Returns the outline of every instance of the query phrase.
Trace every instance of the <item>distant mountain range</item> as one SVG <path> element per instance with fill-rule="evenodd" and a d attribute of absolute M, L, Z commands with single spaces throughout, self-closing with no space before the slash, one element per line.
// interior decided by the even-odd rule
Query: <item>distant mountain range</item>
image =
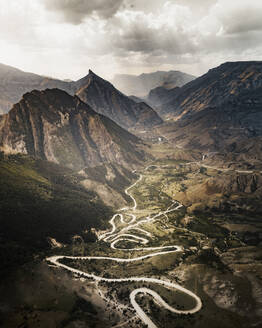
<path fill-rule="evenodd" d="M 160 82 L 165 84 L 150 90 L 145 102 L 141 98 L 133 96 L 127 97 L 108 82 L 91 71 L 83 78 L 74 82 L 66 82 L 43 77 L 2 65 L 0 67 L 1 87 L 5 92 L 0 93 L 0 104 L 10 104 L 16 99 L 20 100 L 7 115 L 0 116 L 0 143 L 2 148 L 9 151 L 26 153 L 79 169 L 104 163 L 117 163 L 125 166 L 134 163 L 138 163 L 144 158 L 140 140 L 128 132 L 137 133 L 150 131 L 150 136 L 162 136 L 180 147 L 192 148 L 207 152 L 223 152 L 235 160 L 249 160 L 256 161 L 262 159 L 262 62 L 228 62 L 210 70 L 202 76 L 193 80 L 193 77 L 180 72 L 158 72 L 125 79 L 142 90 L 142 84 L 147 89 Z M 20 98 L 26 89 L 35 88 L 46 88 L 46 86 L 57 87 L 64 90 L 31 91 Z M 183 85 L 169 88 L 175 84 Z M 161 117 L 168 120 L 163 123 Z M 4 99 L 9 99 L 6 103 Z"/>
<path fill-rule="evenodd" d="M 133 95 L 139 97 L 146 97 L 151 90 L 158 87 L 163 87 L 166 89 L 171 89 L 176 87 L 180 87 L 191 81 L 195 79 L 195 76 L 190 75 L 179 71 L 157 71 L 157 72 L 142 74 L 137 76 L 135 75 L 122 74 L 116 75 L 112 81 L 115 86 L 124 93 L 128 95 Z"/>
<path fill-rule="evenodd" d="M 12 105 L 18 102 L 25 93 L 31 91 L 35 89 L 39 90 L 43 90 L 49 88 L 58 88 L 62 90 L 66 91 L 70 94 L 73 95 L 77 89 L 81 86 L 81 80 L 76 82 L 68 82 L 50 78 L 31 73 L 28 73 L 13 67 L 1 64 L 0 65 L 0 114 L 6 112 L 11 109 Z"/>
<path fill-rule="evenodd" d="M 11 109 L 13 105 L 20 100 L 24 93 L 34 90 L 44 90 L 48 88 L 57 88 L 65 91 L 71 95 L 77 94 L 81 99 L 92 107 L 96 111 L 112 119 L 118 124 L 126 129 L 133 128 L 141 128 L 150 127 L 154 125 L 161 124 L 162 120 L 151 107 L 142 102 L 138 103 L 129 98 L 117 90 L 112 84 L 98 76 L 90 70 L 88 75 L 77 81 L 70 81 L 68 82 L 49 78 L 30 73 L 27 73 L 12 67 L 0 64 L 0 114 L 7 112 Z"/>

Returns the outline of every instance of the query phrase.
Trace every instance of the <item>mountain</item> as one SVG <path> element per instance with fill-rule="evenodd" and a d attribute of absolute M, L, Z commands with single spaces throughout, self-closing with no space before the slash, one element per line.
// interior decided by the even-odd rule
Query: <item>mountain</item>
<path fill-rule="evenodd" d="M 1 64 L 0 65 L 0 113 L 6 113 L 11 108 L 13 104 L 17 103 L 21 98 L 24 93 L 31 91 L 35 89 L 39 90 L 43 90 L 47 88 L 58 88 L 64 90 L 73 95 L 76 89 L 75 82 L 68 82 L 50 78 L 31 73 L 28 73 L 13 67 Z"/>
<path fill-rule="evenodd" d="M 210 70 L 204 75 L 190 82 L 181 88 L 172 101 L 163 105 L 169 114 L 175 121 L 168 124 L 163 128 L 162 132 L 178 144 L 182 146 L 208 150 L 221 150 L 240 153 L 244 156 L 251 157 L 255 159 L 262 158 L 262 149 L 261 145 L 262 127 L 262 62 L 228 62 L 223 64 L 216 68 Z"/>
<path fill-rule="evenodd" d="M 148 105 L 143 102 L 138 104 L 133 100 L 129 100 L 109 83 L 96 75 L 91 70 L 87 76 L 75 81 L 63 81 L 25 72 L 7 65 L 0 64 L 0 114 L 8 112 L 12 107 L 16 103 L 21 99 L 24 94 L 33 90 L 42 90 L 56 88 L 63 90 L 72 95 L 76 93 L 86 102 L 92 106 L 97 111 L 107 116 L 126 128 L 132 127 L 137 124 L 140 127 L 151 126 L 163 122 L 158 116 Z"/>
<path fill-rule="evenodd" d="M 0 114 L 8 112 L 12 107 L 16 103 L 21 99 L 24 94 L 33 90 L 42 90 L 56 88 L 60 89 L 65 91 L 71 95 L 75 95 L 76 91 L 87 83 L 87 76 L 84 77 L 76 81 L 68 80 L 61 80 L 43 76 L 32 73 L 25 72 L 16 68 L 2 64 L 0 64 Z"/>
<path fill-rule="evenodd" d="M 138 96 L 131 95 L 127 97 L 129 98 L 137 103 L 145 102 L 145 99 L 137 97 Z"/>
<path fill-rule="evenodd" d="M 154 88 L 150 91 L 146 99 L 149 105 L 151 105 L 157 113 L 161 116 L 165 116 L 166 112 L 166 109 L 165 104 L 170 102 L 177 97 L 178 94 L 181 88 L 177 87 L 170 89 L 166 89 L 166 88 L 162 86 Z"/>
<path fill-rule="evenodd" d="M 145 128 L 154 126 L 162 123 L 162 120 L 150 106 L 143 102 L 138 103 L 123 94 L 119 91 L 110 83 L 95 74 L 90 70 L 88 75 L 85 78 L 85 84 L 81 81 L 81 84 L 84 84 L 77 92 L 76 95 L 84 102 L 90 105 L 95 111 L 108 117 L 115 122 L 126 129 L 135 128 Z"/>
<path fill-rule="evenodd" d="M 151 90 L 157 87 L 161 86 L 167 89 L 171 89 L 175 87 L 180 87 L 189 82 L 195 79 L 195 76 L 190 75 L 179 71 L 157 71 L 157 72 L 142 74 L 138 76 L 133 75 L 121 74 L 115 76 L 112 82 L 117 88 L 123 92 L 128 95 L 134 95 L 140 97 L 146 97 Z"/>
<path fill-rule="evenodd" d="M 126 187 L 130 186 L 131 182 L 136 178 L 137 178 L 136 174 L 129 169 L 115 163 L 103 163 L 105 164 L 94 167 L 88 167 L 80 171 L 79 174 L 82 178 L 81 185 L 82 185 L 89 190 L 96 192 L 98 196 L 102 199 L 105 204 L 116 209 L 123 207 L 130 204 L 130 198 L 124 191 Z"/>
<path fill-rule="evenodd" d="M 0 238 L 1 242 L 0 255 L 3 271 L 9 272 L 10 266 L 15 266 L 28 261 L 33 254 L 41 252 L 49 248 L 48 239 L 53 237 L 60 243 L 70 243 L 73 236 L 79 233 L 88 242 L 91 228 L 105 228 L 109 217 L 112 213 L 112 209 L 104 204 L 97 194 L 81 185 L 83 178 L 70 169 L 45 161 L 20 154 L 6 155 L 0 152 L 0 200 L 1 212 L 0 221 L 1 227 Z"/>
<path fill-rule="evenodd" d="M 75 170 L 80 170 L 87 166 L 94 166 L 109 162 L 116 163 L 131 167 L 135 164 L 138 164 L 143 158 L 144 154 L 141 148 L 140 140 L 120 127 L 115 123 L 109 119 L 93 111 L 90 106 L 84 103 L 76 96 L 71 96 L 64 91 L 57 89 L 48 89 L 44 91 L 39 91 L 35 90 L 24 95 L 21 101 L 13 106 L 9 113 L 5 114 L 0 117 L 0 146 L 7 152 L 12 153 L 16 152 L 31 155 L 57 163 L 66 166 Z"/>

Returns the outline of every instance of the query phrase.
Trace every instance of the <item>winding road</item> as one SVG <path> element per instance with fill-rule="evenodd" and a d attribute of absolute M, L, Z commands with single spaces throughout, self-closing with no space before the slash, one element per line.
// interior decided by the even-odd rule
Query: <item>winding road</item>
<path fill-rule="evenodd" d="M 152 251 L 152 253 L 130 259 L 102 256 L 53 256 L 46 259 L 48 261 L 57 266 L 87 278 L 91 278 L 98 282 L 102 281 L 110 283 L 115 282 L 136 282 L 151 283 L 161 285 L 169 289 L 178 290 L 192 297 L 195 301 L 195 306 L 189 310 L 179 310 L 166 303 L 159 294 L 152 290 L 144 287 L 135 289 L 130 293 L 130 301 L 139 318 L 150 328 L 158 328 L 155 324 L 143 310 L 136 300 L 137 294 L 146 294 L 151 296 L 157 304 L 174 313 L 181 314 L 192 314 L 197 312 L 201 309 L 202 305 L 201 299 L 191 291 L 173 282 L 165 280 L 147 277 L 108 278 L 96 275 L 92 273 L 87 273 L 64 264 L 59 261 L 63 259 L 106 260 L 117 262 L 131 262 L 138 261 L 156 256 L 183 251 L 182 247 L 177 245 L 154 247 L 147 247 L 145 246 L 151 237 L 151 233 L 139 227 L 142 224 L 154 221 L 161 216 L 179 209 L 183 206 L 175 201 L 165 210 L 151 216 L 141 219 L 137 219 L 135 212 L 137 205 L 136 200 L 129 191 L 143 179 L 142 173 L 136 182 L 126 189 L 125 192 L 133 201 L 133 206 L 120 209 L 118 213 L 113 216 L 109 222 L 112 227 L 110 231 L 100 235 L 99 239 L 109 243 L 112 249 L 119 249 L 127 251 L 135 250 L 138 251 Z M 145 247 L 133 248 L 119 248 L 115 246 L 121 241 L 127 241 L 141 244 Z M 120 219 L 121 225 L 119 229 L 116 224 L 116 219 Z M 144 235 L 143 237 L 134 234 L 134 230 Z M 144 169 L 148 170 L 149 166 Z"/>

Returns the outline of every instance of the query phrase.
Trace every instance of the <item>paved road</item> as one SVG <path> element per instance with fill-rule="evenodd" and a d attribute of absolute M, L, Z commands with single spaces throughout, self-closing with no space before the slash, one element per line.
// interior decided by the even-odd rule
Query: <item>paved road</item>
<path fill-rule="evenodd" d="M 133 290 L 130 295 L 130 301 L 138 316 L 149 328 L 157 328 L 157 327 L 136 301 L 136 295 L 141 294 L 146 294 L 151 295 L 156 303 L 174 313 L 185 314 L 191 314 L 197 312 L 201 309 L 202 305 L 201 299 L 191 291 L 175 283 L 170 281 L 147 277 L 108 278 L 96 275 L 92 273 L 87 273 L 69 266 L 61 263 L 60 260 L 65 258 L 69 259 L 100 260 L 108 260 L 118 262 L 131 262 L 138 261 L 156 256 L 183 251 L 182 247 L 178 245 L 173 245 L 169 246 L 151 247 L 127 248 L 121 249 L 127 251 L 135 250 L 137 251 L 141 250 L 154 251 L 151 253 L 146 255 L 128 259 L 103 256 L 54 256 L 47 258 L 48 261 L 55 265 L 77 274 L 83 277 L 91 278 L 97 281 L 114 282 L 143 282 L 161 285 L 167 288 L 178 290 L 192 297 L 195 301 L 195 306 L 189 310 L 179 310 L 168 305 L 161 297 L 158 293 L 148 288 L 138 288 Z M 142 224 L 155 221 L 158 218 L 171 212 L 179 210 L 182 206 L 182 205 L 175 201 L 164 211 L 161 211 L 151 216 L 138 220 L 135 214 L 135 211 L 137 207 L 137 202 L 130 192 L 131 189 L 142 180 L 143 176 L 140 175 L 138 180 L 124 191 L 132 199 L 134 205 L 130 208 L 123 208 L 118 211 L 121 212 L 114 215 L 109 222 L 112 227 L 110 231 L 100 235 L 99 239 L 109 243 L 112 249 L 120 249 L 116 245 L 121 241 L 129 241 L 145 245 L 149 242 L 148 238 L 152 237 L 151 233 L 139 227 Z M 118 228 L 116 222 L 117 217 L 120 219 L 121 224 L 126 226 Z M 140 237 L 133 232 L 138 231 L 141 235 L 141 232 L 146 237 Z M 124 217 L 129 217 L 132 219 L 126 220 Z M 133 233 L 128 233 L 131 229 Z M 148 170 L 149 166 L 144 170 Z"/>

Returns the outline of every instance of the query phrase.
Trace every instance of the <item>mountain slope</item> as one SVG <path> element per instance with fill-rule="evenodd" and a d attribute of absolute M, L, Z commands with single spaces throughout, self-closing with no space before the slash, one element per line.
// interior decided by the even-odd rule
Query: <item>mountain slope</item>
<path fill-rule="evenodd" d="M 93 111 L 88 105 L 84 103 L 76 96 L 73 97 L 65 92 L 58 89 L 48 89 L 44 91 L 33 91 L 24 95 L 21 101 L 15 105 L 9 113 L 0 117 L 0 145 L 6 152 L 18 152 L 31 155 L 70 167 L 75 170 L 79 170 L 87 166 L 95 166 L 103 163 L 110 162 L 121 164 L 125 166 L 131 166 L 138 163 L 143 159 L 144 153 L 139 147 L 140 141 L 136 137 L 124 130 L 109 119 Z"/>
<path fill-rule="evenodd" d="M 165 104 L 170 102 L 176 98 L 180 91 L 180 87 L 176 87 L 171 89 L 166 89 L 166 88 L 162 86 L 154 88 L 150 91 L 147 97 L 147 101 L 155 110 L 160 116 L 165 116 L 166 113 L 167 115 Z"/>
<path fill-rule="evenodd" d="M 262 114 L 262 62 L 234 62 L 224 64 L 211 70 L 201 77 L 189 83 L 181 88 L 175 98 L 170 102 L 164 105 L 166 109 L 176 122 L 168 124 L 163 128 L 162 132 L 177 143 L 184 146 L 208 150 L 224 150 L 232 152 L 246 153 L 248 156 L 261 158 Z M 257 154 L 253 152 L 255 146 L 260 149 Z"/>
<path fill-rule="evenodd" d="M 209 70 L 207 73 L 182 87 L 176 98 L 167 105 L 184 114 L 190 110 L 192 112 L 200 111 L 208 107 L 218 107 L 227 103 L 230 105 L 236 105 L 237 98 L 244 92 L 251 92 L 255 91 L 262 86 L 262 62 L 227 62 L 214 69 Z"/>
<path fill-rule="evenodd" d="M 0 257 L 3 269 L 9 270 L 9 266 L 16 266 L 29 260 L 32 254 L 41 252 L 48 248 L 48 238 L 54 238 L 61 243 L 70 243 L 73 235 L 78 234 L 88 241 L 91 236 L 90 228 L 105 228 L 109 217 L 112 213 L 112 209 L 104 205 L 96 193 L 83 187 L 80 183 L 83 178 L 72 171 L 56 164 L 22 155 L 5 155 L 0 152 L 0 203 L 1 213 L 0 220 L 1 228 L 0 237 L 1 241 L 0 250 Z"/>
<path fill-rule="evenodd" d="M 80 99 L 91 106 L 95 111 L 108 117 L 124 128 L 140 128 L 151 127 L 162 123 L 161 119 L 152 108 L 145 103 L 138 103 L 118 91 L 112 84 L 96 75 L 90 70 L 88 75 L 85 79 L 85 85 L 81 88 L 80 88 L 76 94 Z"/>
<path fill-rule="evenodd" d="M 74 84 L 78 82 L 67 82 L 38 75 L 37 74 L 29 73 L 23 71 L 7 65 L 0 64 L 0 114 L 6 112 L 11 109 L 12 105 L 18 102 L 21 98 L 24 93 L 31 91 L 35 89 L 39 90 L 43 90 L 47 88 L 58 88 L 64 90 L 73 95 L 77 87 L 79 87 L 79 82 L 76 87 Z"/>
<path fill-rule="evenodd" d="M 25 72 L 16 68 L 2 64 L 0 64 L 0 114 L 8 112 L 12 107 L 16 103 L 21 99 L 24 94 L 33 90 L 43 90 L 47 89 L 58 88 L 65 91 L 71 95 L 74 95 L 76 91 L 87 83 L 87 76 L 84 77 L 76 81 L 69 81 L 71 80 L 64 81 L 43 76 L 32 73 Z"/>
<path fill-rule="evenodd" d="M 129 170 L 129 169 L 117 164 L 107 163 L 96 167 L 89 167 L 82 170 L 79 173 L 83 179 L 81 183 L 84 187 L 97 193 L 100 198 L 102 199 L 105 204 L 116 209 L 123 207 L 130 204 L 130 198 L 124 191 L 131 183 L 137 177 L 135 173 Z"/>
<path fill-rule="evenodd" d="M 113 83 L 117 88 L 123 92 L 128 95 L 134 95 L 139 97 L 143 97 L 147 96 L 150 91 L 151 90 L 157 87 L 163 87 L 169 89 L 176 87 L 180 87 L 196 78 L 194 76 L 178 71 L 158 71 L 152 73 L 142 74 L 138 76 L 132 75 L 126 75 L 124 74 L 116 75 L 114 79 L 113 78 Z"/>

